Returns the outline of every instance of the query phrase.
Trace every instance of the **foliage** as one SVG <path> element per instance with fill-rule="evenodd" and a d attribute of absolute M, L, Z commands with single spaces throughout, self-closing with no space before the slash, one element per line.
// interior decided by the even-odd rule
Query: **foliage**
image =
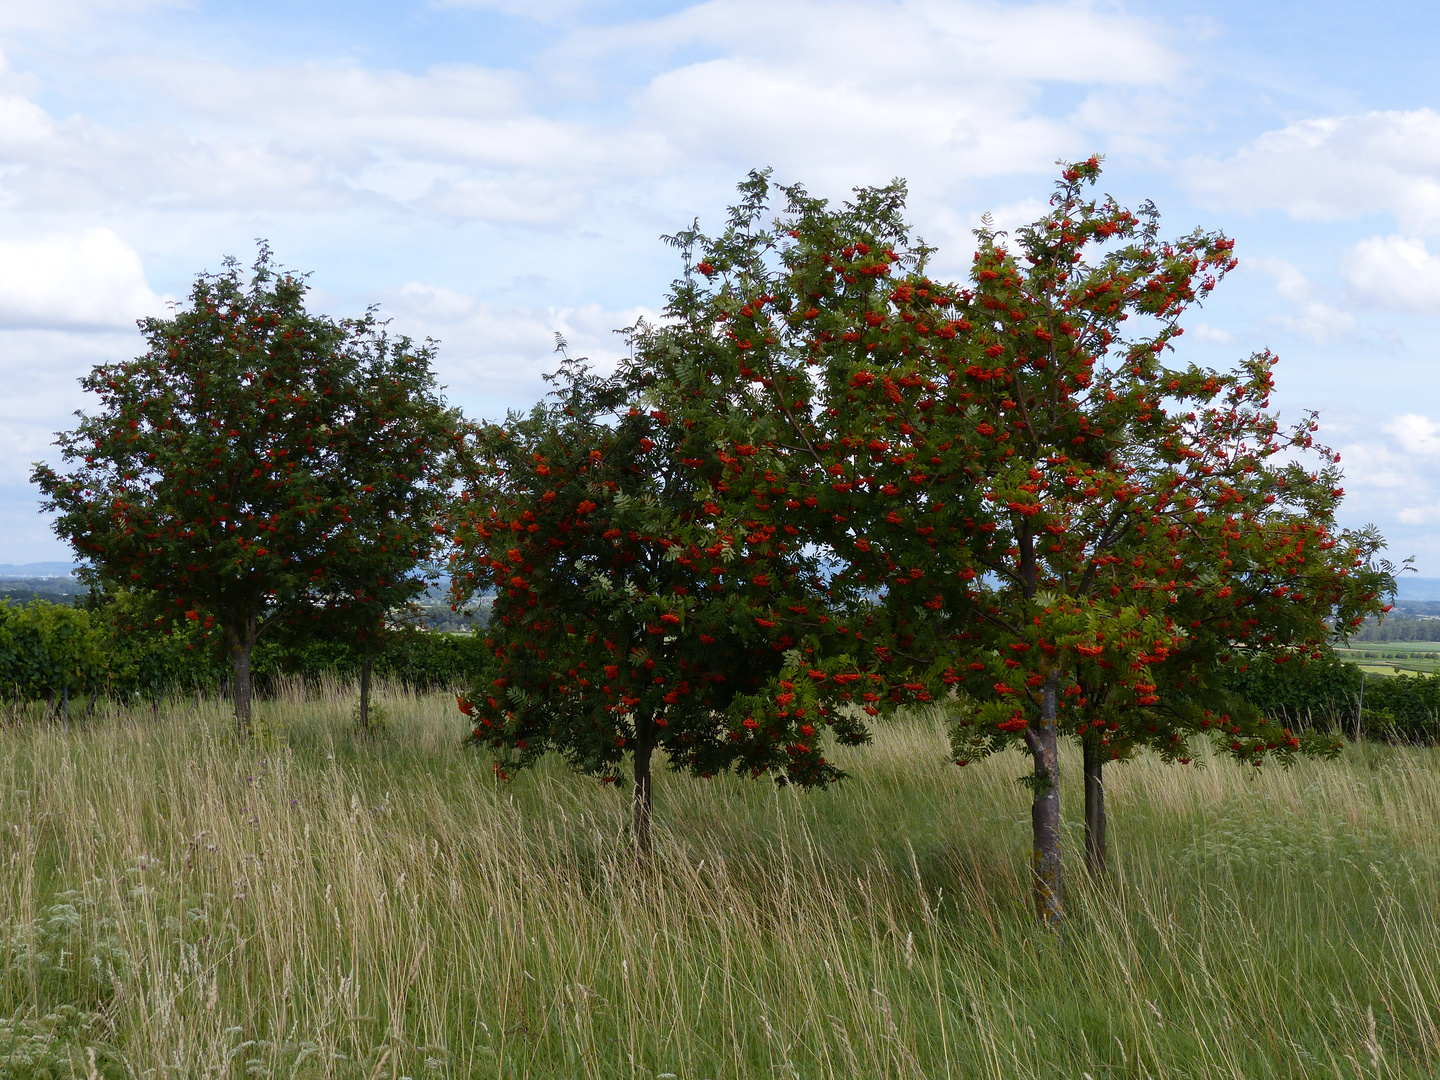
<path fill-rule="evenodd" d="M 422 691 L 447 690 L 461 687 L 483 663 L 488 651 L 479 635 L 410 630 L 389 634 L 384 651 L 375 657 L 374 672 L 378 679 Z M 261 686 L 284 677 L 296 677 L 316 683 L 324 679 L 348 679 L 358 677 L 364 659 L 362 646 L 353 639 L 319 636 L 280 629 L 258 645 L 255 656 L 255 674 Z"/>
<path fill-rule="evenodd" d="M 1393 738 L 1432 746 L 1440 737 L 1440 676 L 1364 676 L 1358 667 L 1329 654 L 1302 666 L 1254 665 L 1234 679 L 1235 692 L 1260 712 L 1298 730 L 1307 727 L 1346 732 L 1356 731 L 1357 714 L 1361 717 L 1360 732 L 1368 737 Z"/>
<path fill-rule="evenodd" d="M 193 618 L 173 620 L 155 595 L 122 588 L 109 593 L 93 592 L 83 603 L 99 636 L 104 654 L 104 691 L 119 702 L 135 698 L 155 703 L 171 694 L 219 687 L 227 675 L 222 634 L 212 615 L 195 612 Z"/>
<path fill-rule="evenodd" d="M 24 605 L 0 604 L 0 686 L 5 694 L 19 701 L 65 697 L 97 687 L 104 678 L 107 654 L 101 635 L 86 612 L 71 606 L 54 604 L 44 600 L 33 600 Z"/>
<path fill-rule="evenodd" d="M 647 847 L 650 755 L 660 749 L 673 767 L 705 778 L 730 769 L 808 786 L 827 784 L 841 775 L 822 755 L 814 734 L 821 717 L 797 703 L 793 736 L 780 738 L 781 725 L 762 725 L 752 714 L 752 694 L 771 677 L 780 679 L 799 662 L 790 638 L 778 635 L 752 599 L 776 580 L 805 572 L 798 552 L 763 535 L 743 537 L 715 524 L 708 511 L 710 488 L 697 474 L 693 454 L 706 454 L 683 414 L 641 409 L 635 387 L 623 379 L 599 379 L 577 364 L 565 365 L 553 401 L 478 431 L 474 455 L 479 470 L 457 516 L 452 574 L 458 603 L 489 583 L 497 589 L 485 642 L 493 651 L 459 705 L 474 718 L 473 741 L 493 751 L 501 775 L 532 764 L 549 751 L 560 754 L 576 769 L 612 782 L 626 753 L 633 753 L 637 799 L 637 838 Z M 754 566 L 761 548 L 775 559 Z"/>
<path fill-rule="evenodd" d="M 73 544 L 93 582 L 144 589 L 162 598 L 171 619 L 213 617 L 224 632 L 234 660 L 237 720 L 243 732 L 249 716 L 249 663 L 256 638 L 277 620 L 303 612 L 343 610 L 371 626 L 375 611 L 425 589 L 415 568 L 430 551 L 433 524 L 426 519 L 445 481 L 435 457 L 448 448 L 452 418 L 435 392 L 430 349 L 389 335 L 374 314 L 337 321 L 305 311 L 305 280 L 274 267 L 263 245 L 247 286 L 233 259 L 221 273 L 198 276 L 186 307 L 171 318 L 142 321 L 147 351 L 135 360 L 97 366 L 81 383 L 100 398 L 100 409 L 58 439 L 69 473 L 38 465 L 33 476 L 57 514 L 56 532 Z"/>
<path fill-rule="evenodd" d="M 788 527 L 829 566 L 824 608 L 791 601 L 778 582 L 771 618 L 830 657 L 853 656 L 863 669 L 862 709 L 872 715 L 962 692 L 977 704 L 956 753 L 962 764 L 1017 744 L 1033 755 L 1037 813 L 1046 804 L 1042 893 L 1058 894 L 1057 734 L 1083 739 L 1098 759 L 1126 757 L 1146 745 L 1168 760 L 1189 761 L 1188 737 L 1208 735 L 1220 752 L 1246 763 L 1336 749 L 1332 742 L 1227 711 L 1227 669 L 1253 663 L 1304 663 L 1330 635 L 1330 619 L 1357 626 L 1395 587 L 1376 532 L 1339 530 L 1333 516 L 1342 492 L 1333 454 L 1314 444 L 1314 418 L 1283 432 L 1269 409 L 1274 357 L 1259 353 L 1229 372 L 1169 363 L 1183 313 L 1235 265 L 1231 241 L 1214 232 L 1161 241 L 1157 213 L 1084 196 L 1100 172 L 1096 159 L 1066 167 L 1047 215 L 1010 241 L 985 226 L 967 285 L 933 281 L 925 271 L 932 250 L 910 239 L 903 217 L 904 185 L 865 190 L 836 210 L 796 186 L 782 188 L 784 210 L 771 216 L 767 177 L 753 173 L 723 235 L 681 234 L 687 273 L 671 293 L 670 324 L 650 330 L 637 350 L 636 369 L 654 371 L 661 408 L 696 412 L 686 399 L 710 397 L 712 451 L 701 469 L 725 469 L 718 514 L 757 533 Z M 816 665 L 815 694 L 843 705 L 855 691 Z M 737 416 L 753 453 L 723 452 L 738 441 Z M 762 722 L 786 723 L 777 695 Z"/>

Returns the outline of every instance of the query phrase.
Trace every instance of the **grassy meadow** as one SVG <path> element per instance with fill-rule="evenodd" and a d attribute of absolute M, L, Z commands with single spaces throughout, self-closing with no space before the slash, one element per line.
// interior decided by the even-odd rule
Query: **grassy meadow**
<path fill-rule="evenodd" d="M 1143 760 L 1110 770 L 1113 881 L 1093 887 L 1079 866 L 1079 760 L 1066 759 L 1070 924 L 1062 937 L 1032 928 L 1024 863 L 1030 829 L 1022 760 L 1012 756 L 961 769 L 945 766 L 943 731 L 927 716 L 880 730 L 870 750 L 839 754 L 854 775 L 841 789 L 812 795 L 739 780 L 658 779 L 657 865 L 640 875 L 627 852 L 628 793 L 549 769 L 501 785 L 481 756 L 460 751 L 453 698 L 381 694 L 389 729 L 375 740 L 353 738 L 346 687 L 321 699 L 262 702 L 260 717 L 277 735 L 268 747 L 236 748 L 224 703 L 192 701 L 58 726 L 14 725 L 0 735 L 0 1077 L 210 1077 L 785 1078 L 1434 1077 L 1440 1064 L 1440 753 L 1375 745 L 1352 747 L 1341 760 L 1255 774 L 1218 761 L 1182 770 Z"/>

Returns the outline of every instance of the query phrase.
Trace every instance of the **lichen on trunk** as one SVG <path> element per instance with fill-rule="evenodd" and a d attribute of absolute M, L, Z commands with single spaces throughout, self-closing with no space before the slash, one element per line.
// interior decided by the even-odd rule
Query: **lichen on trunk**
<path fill-rule="evenodd" d="M 360 675 L 360 694 L 358 714 L 358 729 L 363 734 L 369 734 L 371 729 L 370 718 L 370 695 L 373 664 L 373 641 L 367 636 L 363 645 Z"/>
<path fill-rule="evenodd" d="M 651 765 L 658 729 L 653 716 L 636 719 L 636 736 L 633 758 L 634 787 L 633 792 L 633 826 L 637 860 L 643 866 L 649 864 L 653 853 L 653 790 Z"/>
<path fill-rule="evenodd" d="M 239 625 L 227 625 L 226 634 L 233 666 L 233 696 L 237 737 L 242 742 L 247 740 L 252 731 L 252 656 L 258 632 L 256 618 L 252 615 L 235 621 Z"/>
<path fill-rule="evenodd" d="M 1107 873 L 1106 814 L 1103 769 L 1107 753 L 1098 736 L 1092 735 L 1083 740 L 1084 777 L 1085 781 L 1085 842 L 1086 864 L 1091 874 L 1099 879 Z"/>
<path fill-rule="evenodd" d="M 1052 673 L 1043 683 L 1040 718 L 1025 731 L 1025 739 L 1033 760 L 1032 834 L 1033 838 L 1032 881 L 1037 917 L 1042 926 L 1058 930 L 1064 918 L 1062 865 L 1060 846 L 1061 832 L 1057 713 L 1057 692 L 1058 676 Z"/>

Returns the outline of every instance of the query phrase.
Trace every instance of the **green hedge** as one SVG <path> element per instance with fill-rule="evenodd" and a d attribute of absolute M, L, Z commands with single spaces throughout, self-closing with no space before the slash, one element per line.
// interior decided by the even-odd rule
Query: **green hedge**
<path fill-rule="evenodd" d="M 82 609 L 35 600 L 26 605 L 0 604 L 0 701 L 100 694 L 119 700 L 154 700 L 166 694 L 224 690 L 230 679 L 230 663 L 220 633 L 192 623 L 168 630 L 154 623 L 153 612 L 141 597 L 124 592 L 98 600 L 90 597 Z M 1232 674 L 1231 689 L 1262 712 L 1297 729 L 1320 728 L 1354 733 L 1358 712 L 1362 731 L 1373 737 L 1396 737 L 1414 742 L 1440 743 L 1440 676 L 1366 677 L 1361 713 L 1361 671 L 1332 653 L 1304 665 L 1257 663 Z M 375 677 L 424 691 L 459 688 L 483 662 L 484 639 L 476 635 L 409 629 L 389 634 L 374 664 Z M 258 688 L 263 694 L 284 679 L 354 678 L 359 674 L 362 658 L 358 644 L 335 638 L 304 636 L 281 626 L 260 641 L 253 661 Z"/>
<path fill-rule="evenodd" d="M 1363 676 L 1359 668 L 1331 654 L 1307 664 L 1255 664 L 1233 677 L 1232 688 L 1264 713 L 1297 728 L 1317 727 L 1354 733 L 1358 714 L 1362 731 L 1371 737 L 1396 737 L 1419 744 L 1440 741 L 1440 676 Z"/>
<path fill-rule="evenodd" d="M 12 709 L 26 701 L 103 696 L 116 701 L 157 701 L 166 695 L 226 691 L 231 677 L 231 661 L 219 629 L 196 622 L 169 623 L 144 597 L 124 591 L 104 597 L 86 597 L 79 605 L 55 604 L 37 598 L 24 605 L 0 601 L 0 700 Z M 458 688 L 480 664 L 483 639 L 470 634 L 409 630 L 390 633 L 375 660 L 374 676 L 422 690 Z M 339 639 L 300 635 L 279 626 L 258 643 L 253 668 L 261 694 L 274 689 L 283 677 L 317 681 L 326 677 L 350 678 L 359 675 L 362 659 L 358 645 Z"/>
<path fill-rule="evenodd" d="M 480 665 L 484 640 L 474 635 L 415 630 L 392 633 L 375 659 L 373 671 L 377 679 L 394 681 L 421 690 L 457 688 Z M 363 658 L 358 645 L 341 640 L 294 637 L 279 632 L 272 638 L 261 640 L 256 649 L 253 669 L 263 686 L 281 676 L 317 680 L 324 677 L 357 678 Z"/>

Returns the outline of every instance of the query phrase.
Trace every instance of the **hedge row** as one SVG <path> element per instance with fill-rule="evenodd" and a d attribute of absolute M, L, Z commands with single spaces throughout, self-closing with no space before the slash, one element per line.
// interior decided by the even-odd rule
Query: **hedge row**
<path fill-rule="evenodd" d="M 117 701 L 157 701 L 167 695 L 227 691 L 232 668 L 220 631 L 207 622 L 188 621 L 176 626 L 155 623 L 152 609 L 131 593 L 121 593 L 98 602 L 92 597 L 75 606 L 36 599 L 24 605 L 0 601 L 0 698 L 12 711 L 24 701 L 49 700 L 59 712 L 68 701 L 102 696 Z M 413 630 L 391 633 L 375 660 L 374 675 L 422 690 L 456 688 L 479 664 L 483 640 L 472 635 Z M 359 674 L 362 658 L 358 645 L 341 640 L 303 637 L 281 628 L 262 639 L 254 658 L 254 670 L 261 693 L 287 679 L 348 678 Z"/>
<path fill-rule="evenodd" d="M 397 682 L 418 690 L 448 689 L 458 687 L 480 666 L 484 640 L 474 635 L 427 631 L 404 631 L 390 635 L 382 651 L 375 658 L 373 669 L 375 678 Z M 255 674 L 262 686 L 274 683 L 278 677 L 301 678 L 311 682 L 326 678 L 351 678 L 359 675 L 363 657 L 357 644 L 329 639 L 294 639 L 279 635 L 257 645 L 254 661 Z"/>
<path fill-rule="evenodd" d="M 123 595 L 86 609 L 36 600 L 26 605 L 0 604 L 0 697 L 15 700 L 103 694 L 121 700 L 152 700 L 168 694 L 226 690 L 231 667 L 219 634 L 194 624 L 172 633 L 145 628 L 131 597 Z M 1232 689 L 1264 713 L 1297 728 L 1324 728 L 1354 734 L 1357 723 L 1364 734 L 1424 743 L 1440 743 L 1440 676 L 1363 676 L 1359 668 L 1332 655 L 1303 665 L 1256 664 L 1233 676 Z M 448 690 L 460 686 L 481 665 L 485 640 L 477 635 L 413 630 L 392 633 L 374 662 L 374 677 L 422 690 Z M 358 677 L 363 657 L 357 644 L 337 639 L 299 636 L 281 629 L 258 644 L 253 665 L 260 692 L 272 690 L 283 680 L 299 678 L 311 682 Z"/>
<path fill-rule="evenodd" d="M 1440 676 L 1365 676 L 1358 667 L 1331 655 L 1304 665 L 1254 665 L 1234 677 L 1233 689 L 1265 714 L 1276 717 L 1297 728 L 1318 727 L 1354 733 L 1358 724 L 1362 734 L 1430 744 L 1440 741 Z"/>

